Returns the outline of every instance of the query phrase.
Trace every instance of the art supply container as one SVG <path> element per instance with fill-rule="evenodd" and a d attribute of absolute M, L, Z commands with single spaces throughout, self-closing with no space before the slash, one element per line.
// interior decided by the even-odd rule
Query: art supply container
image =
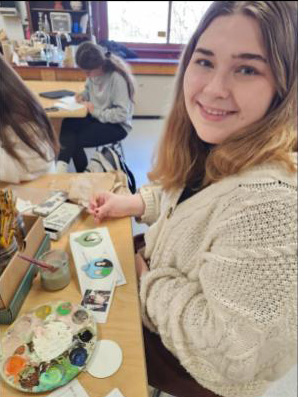
<path fill-rule="evenodd" d="M 0 246 L 0 276 L 1 274 L 10 261 L 13 255 L 14 255 L 18 248 L 17 242 L 15 237 L 14 236 L 11 243 L 8 247 L 2 248 Z"/>
<path fill-rule="evenodd" d="M 53 291 L 62 289 L 68 285 L 70 281 L 69 259 L 68 255 L 65 251 L 59 250 L 52 250 L 43 254 L 39 259 L 51 265 L 58 269 L 54 272 L 46 269 L 40 269 L 41 283 L 44 289 L 49 291 Z"/>
<path fill-rule="evenodd" d="M 24 247 L 24 240 L 26 236 L 26 229 L 24 221 L 22 214 L 18 212 L 16 216 L 16 228 L 15 235 L 19 249 L 22 250 Z"/>

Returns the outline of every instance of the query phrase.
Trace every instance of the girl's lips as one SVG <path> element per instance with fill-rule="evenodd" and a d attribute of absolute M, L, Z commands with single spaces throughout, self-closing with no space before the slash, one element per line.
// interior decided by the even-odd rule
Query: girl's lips
<path fill-rule="evenodd" d="M 234 111 L 229 111 L 218 109 L 206 107 L 202 105 L 202 104 L 198 102 L 198 105 L 200 109 L 201 114 L 203 117 L 205 119 L 209 121 L 222 121 L 226 119 L 230 116 L 238 112 Z"/>

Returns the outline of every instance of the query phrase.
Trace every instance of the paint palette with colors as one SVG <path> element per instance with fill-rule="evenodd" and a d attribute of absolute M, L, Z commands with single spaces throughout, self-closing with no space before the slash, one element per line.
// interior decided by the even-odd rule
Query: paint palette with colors
<path fill-rule="evenodd" d="M 97 340 L 97 329 L 91 312 L 80 305 L 62 301 L 57 301 L 44 304 L 23 315 L 8 328 L 1 341 L 1 354 L 0 373 L 3 379 L 12 387 L 25 392 L 37 393 L 51 390 L 66 384 L 76 376 L 80 371 L 84 370 L 94 351 Z"/>

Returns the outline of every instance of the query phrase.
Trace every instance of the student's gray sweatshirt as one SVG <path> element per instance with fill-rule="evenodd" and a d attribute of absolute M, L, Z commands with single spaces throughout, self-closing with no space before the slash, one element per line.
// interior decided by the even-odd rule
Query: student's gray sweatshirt
<path fill-rule="evenodd" d="M 81 93 L 85 100 L 90 101 L 94 106 L 94 110 L 91 114 L 101 122 L 104 123 L 118 123 L 128 132 L 131 130 L 132 126 L 133 104 L 129 97 L 127 83 L 123 76 L 116 72 L 108 73 L 101 76 L 87 78 L 85 86 L 85 90 Z"/>

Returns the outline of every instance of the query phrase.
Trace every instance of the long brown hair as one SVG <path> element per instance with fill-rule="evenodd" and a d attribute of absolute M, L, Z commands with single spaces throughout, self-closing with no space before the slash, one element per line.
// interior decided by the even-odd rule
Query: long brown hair
<path fill-rule="evenodd" d="M 27 166 L 15 150 L 13 142 L 10 135 L 11 133 L 9 126 L 13 131 L 26 145 L 39 154 L 40 157 L 46 160 L 50 160 L 47 154 L 42 148 L 46 144 L 52 149 L 55 156 L 59 151 L 59 144 L 58 139 L 43 108 L 23 82 L 17 73 L 13 69 L 4 59 L 0 54 L 0 57 L 0 116 L 0 141 L 3 147 L 12 157 L 16 159 L 25 167 Z"/>
<path fill-rule="evenodd" d="M 75 56 L 77 65 L 82 69 L 87 70 L 91 70 L 99 68 L 103 68 L 102 69 L 104 73 L 111 73 L 115 71 L 122 75 L 125 80 L 127 84 L 129 97 L 133 103 L 134 91 L 135 93 L 134 84 L 134 80 L 130 69 L 128 64 L 119 57 L 109 52 L 104 53 L 104 48 L 89 41 L 85 41 L 79 45 Z"/>
<path fill-rule="evenodd" d="M 148 175 L 150 181 L 159 181 L 166 190 L 177 188 L 187 184 L 193 185 L 202 180 L 206 185 L 250 167 L 268 161 L 280 161 L 291 171 L 296 171 L 290 153 L 297 149 L 297 136 L 296 132 L 297 118 L 297 9 L 294 1 L 215 1 L 207 11 L 186 47 L 181 59 L 177 74 L 172 108 L 166 122 L 162 138 L 152 171 Z M 214 19 L 223 15 L 231 15 L 237 13 L 241 13 L 257 20 L 260 26 L 265 47 L 270 66 L 276 81 L 276 94 L 265 116 L 260 120 L 234 134 L 211 150 L 199 138 L 186 111 L 183 87 L 184 74 L 200 37 Z"/>

